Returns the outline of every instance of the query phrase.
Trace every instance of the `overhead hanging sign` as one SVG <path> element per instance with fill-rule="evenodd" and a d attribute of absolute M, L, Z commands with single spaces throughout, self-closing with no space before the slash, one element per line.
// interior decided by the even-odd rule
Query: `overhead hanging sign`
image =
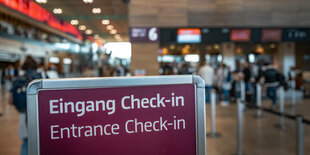
<path fill-rule="evenodd" d="M 181 28 L 183 29 L 178 29 L 177 36 L 177 42 L 180 43 L 201 43 L 201 30 L 196 28 Z"/>
<path fill-rule="evenodd" d="M 52 155 L 56 154 L 60 155 L 87 154 L 111 154 L 115 155 L 134 154 L 158 154 L 169 155 L 173 154 L 184 155 L 205 155 L 205 129 L 204 84 L 200 78 L 195 76 L 172 76 L 164 77 L 143 77 L 121 78 L 100 78 L 90 79 L 40 80 L 32 83 L 28 88 L 27 96 L 28 106 L 28 118 L 30 154 Z"/>
<path fill-rule="evenodd" d="M 283 30 L 283 41 L 310 41 L 310 29 L 304 28 L 288 28 Z"/>
<path fill-rule="evenodd" d="M 278 42 L 276 41 L 281 41 L 282 37 L 282 30 L 280 29 L 263 29 L 262 32 L 262 36 L 261 40 L 264 41 L 270 41 L 270 42 L 274 41 Z"/>
<path fill-rule="evenodd" d="M 231 36 L 230 34 L 231 41 L 239 41 L 241 42 L 246 41 L 250 41 L 251 34 L 251 30 L 249 29 L 232 29 L 231 32 Z"/>
<path fill-rule="evenodd" d="M 145 43 L 150 42 L 148 43 L 154 42 L 158 42 L 159 38 L 159 30 L 155 27 L 148 28 L 142 27 L 131 27 L 129 31 L 130 35 L 130 42 L 143 42 Z"/>

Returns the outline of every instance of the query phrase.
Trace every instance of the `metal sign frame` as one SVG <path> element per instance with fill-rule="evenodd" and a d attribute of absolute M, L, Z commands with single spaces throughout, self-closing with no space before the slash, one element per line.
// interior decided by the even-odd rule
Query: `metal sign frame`
<path fill-rule="evenodd" d="M 28 131 L 29 154 L 34 155 L 40 155 L 39 129 L 38 92 L 41 90 L 58 90 L 86 88 L 103 88 L 137 86 L 147 86 L 166 85 L 189 84 L 195 84 L 195 111 L 196 145 L 196 155 L 206 155 L 206 127 L 205 92 L 205 84 L 203 80 L 198 76 L 188 75 L 183 76 L 149 76 L 141 77 L 111 78 L 79 78 L 57 79 L 45 79 L 35 80 L 30 83 L 27 90 L 27 103 Z"/>

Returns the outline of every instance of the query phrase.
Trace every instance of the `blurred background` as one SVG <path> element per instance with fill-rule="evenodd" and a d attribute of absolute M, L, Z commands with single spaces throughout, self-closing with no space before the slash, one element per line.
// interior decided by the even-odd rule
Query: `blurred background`
<path fill-rule="evenodd" d="M 296 115 L 303 115 L 305 122 L 303 136 L 304 154 L 310 154 L 310 130 L 309 126 L 310 92 L 310 0 L 151 0 L 0 0 L 0 80 L 1 84 L 0 107 L 0 154 L 20 154 L 23 141 L 19 139 L 18 134 L 20 120 L 17 109 L 9 103 L 11 97 L 9 92 L 14 93 L 14 82 L 28 73 L 23 66 L 30 55 L 36 64 L 35 71 L 42 78 L 99 77 L 128 76 L 173 75 L 193 74 L 202 76 L 206 82 L 207 124 L 207 132 L 211 131 L 211 101 L 210 96 L 214 97 L 215 105 L 220 105 L 216 110 L 217 131 L 222 134 L 219 138 L 207 137 L 207 153 L 213 155 L 217 155 L 238 153 L 238 146 L 236 134 L 238 128 L 237 117 L 237 102 L 240 98 L 247 107 L 243 111 L 243 149 L 245 154 L 258 155 L 280 154 L 285 155 L 296 154 L 297 148 Z M 264 118 L 258 119 L 253 117 L 257 112 L 257 106 L 273 112 L 263 112 Z M 280 121 L 281 127 L 276 129 L 273 125 Z M 283 117 L 284 113 L 292 117 Z"/>

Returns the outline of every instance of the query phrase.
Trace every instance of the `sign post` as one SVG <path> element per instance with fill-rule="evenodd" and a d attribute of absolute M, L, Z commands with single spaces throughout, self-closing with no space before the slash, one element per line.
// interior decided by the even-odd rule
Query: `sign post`
<path fill-rule="evenodd" d="M 206 155 L 205 118 L 205 86 L 203 80 L 197 76 L 155 76 L 150 77 L 110 78 L 92 78 L 60 79 L 56 80 L 48 79 L 33 81 L 28 87 L 27 96 L 28 110 L 29 153 L 34 155 L 65 154 L 111 154 L 115 155 L 126 154 L 169 154 L 202 155 Z"/>

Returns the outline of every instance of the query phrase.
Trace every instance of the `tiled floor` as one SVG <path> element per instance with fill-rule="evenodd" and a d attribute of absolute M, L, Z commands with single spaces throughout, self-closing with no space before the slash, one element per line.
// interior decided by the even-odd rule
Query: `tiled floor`
<path fill-rule="evenodd" d="M 295 122 L 291 120 L 286 120 L 285 122 L 288 127 L 285 131 L 274 127 L 274 125 L 279 122 L 279 117 L 275 115 L 264 112 L 264 117 L 260 119 L 253 117 L 257 111 L 248 109 L 244 112 L 243 139 L 243 152 L 247 155 L 295 155 Z M 222 138 L 215 139 L 207 138 L 207 151 L 208 155 L 231 155 L 236 153 L 237 113 L 237 109 L 236 104 L 231 104 L 227 107 L 217 106 L 217 116 L 216 123 L 217 131 L 222 134 Z M 18 155 L 20 150 L 21 140 L 18 139 L 18 114 L 12 105 L 8 105 L 7 99 L 8 94 L 2 90 L 0 94 L 0 112 L 2 115 L 0 118 L 0 155 Z M 310 99 L 306 100 L 299 100 L 297 103 L 296 112 L 305 115 L 305 118 L 310 119 Z M 310 126 L 305 124 L 305 155 L 310 154 Z M 210 105 L 207 105 L 207 132 L 210 132 Z M 288 105 L 286 107 L 286 112 L 290 113 L 294 113 L 293 109 Z M 270 105 L 264 100 L 263 105 L 268 107 Z"/>

